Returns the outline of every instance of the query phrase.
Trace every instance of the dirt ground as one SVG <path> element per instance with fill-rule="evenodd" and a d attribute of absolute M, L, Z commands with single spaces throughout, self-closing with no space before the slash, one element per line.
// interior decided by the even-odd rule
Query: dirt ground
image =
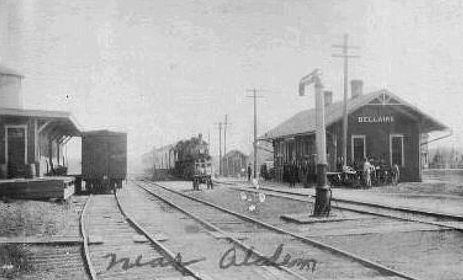
<path fill-rule="evenodd" d="M 81 201 L 73 197 L 69 201 L 65 202 L 35 201 L 37 200 L 18 200 L 8 199 L 0 200 L 0 237 L 40 236 L 46 236 L 72 234 L 76 226 L 78 227 L 78 221 Z"/>

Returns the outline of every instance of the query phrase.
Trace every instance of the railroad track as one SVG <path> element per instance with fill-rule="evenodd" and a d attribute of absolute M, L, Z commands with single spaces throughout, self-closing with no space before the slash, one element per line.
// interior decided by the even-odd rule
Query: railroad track
<path fill-rule="evenodd" d="M 138 182 L 139 186 L 154 196 L 167 202 L 194 218 L 201 217 L 207 223 L 217 228 L 227 232 L 229 236 L 234 236 L 242 241 L 246 245 L 258 249 L 267 256 L 271 256 L 277 245 L 282 244 L 285 254 L 302 259 L 306 257 L 316 261 L 316 268 L 312 271 L 300 270 L 298 266 L 289 268 L 309 279 L 328 279 L 339 278 L 364 279 L 418 279 L 415 277 L 404 273 L 321 242 L 253 218 L 227 209 L 207 201 L 202 200 L 151 182 Z"/>
<path fill-rule="evenodd" d="M 83 236 L 79 234 L 77 228 L 61 236 L 49 236 L 45 237 L 31 236 L 24 238 L 19 238 L 4 240 L 0 241 L 0 251 L 5 258 L 5 252 L 11 259 L 11 265 L 17 271 L 13 274 L 7 275 L 7 267 L 2 267 L 2 275 L 16 279 L 88 279 L 92 280 L 89 270 L 88 262 L 83 253 L 85 244 Z M 80 213 L 80 219 L 82 219 L 88 200 L 82 197 L 77 199 L 75 206 Z M 0 275 L 0 279 L 3 279 Z"/>
<path fill-rule="evenodd" d="M 117 195 L 101 195 L 93 196 L 84 216 L 84 227 L 89 245 L 86 253 L 94 270 L 95 279 L 238 279 L 305 279 L 292 272 L 281 269 L 265 267 L 242 267 L 230 268 L 227 275 L 221 275 L 225 272 L 218 267 L 217 260 L 221 251 L 226 251 L 230 246 L 230 240 L 196 221 L 192 222 L 188 217 L 166 203 L 159 200 L 155 201 L 144 191 L 132 188 L 128 184 L 127 188 L 118 191 Z M 240 253 L 245 254 L 246 250 L 242 248 Z M 212 250 L 205 251 L 204 246 Z"/>
<path fill-rule="evenodd" d="M 169 202 L 161 198 L 155 197 L 145 191 L 130 184 L 125 194 L 121 196 L 122 205 L 137 201 L 137 207 L 131 207 L 126 210 L 139 220 L 148 231 L 165 235 L 163 245 L 180 254 L 187 259 L 199 259 L 201 261 L 191 265 L 199 279 L 265 279 L 269 280 L 286 279 L 305 279 L 305 278 L 285 268 L 277 268 L 269 266 L 252 266 L 230 267 L 226 269 L 220 268 L 220 261 L 221 255 L 228 250 L 233 249 L 239 254 L 244 255 L 252 249 L 235 238 L 228 236 L 223 231 L 199 218 L 186 213 Z M 254 254 L 259 255 L 258 250 L 253 250 Z"/>
<path fill-rule="evenodd" d="M 345 203 L 337 201 L 332 202 L 332 215 L 340 220 L 328 223 L 313 223 L 309 224 L 288 222 L 280 218 L 283 213 L 297 213 L 304 212 L 303 216 L 309 216 L 313 208 L 314 200 L 307 195 L 293 195 L 283 191 L 273 192 L 261 187 L 258 192 L 267 195 L 266 208 L 263 204 L 261 208 L 272 213 L 262 216 L 263 220 L 274 225 L 302 234 L 307 237 L 313 238 L 373 260 L 384 265 L 412 273 L 423 279 L 463 279 L 461 264 L 463 251 L 459 245 L 463 240 L 461 232 L 461 221 L 439 218 L 435 215 L 430 216 L 425 213 L 417 213 L 393 208 L 377 207 L 361 204 Z M 231 184 L 226 188 L 218 188 L 221 192 L 221 196 L 237 196 L 241 192 L 256 192 L 252 187 L 238 188 Z M 209 191 L 198 195 L 210 201 L 219 201 L 222 205 L 226 200 L 213 195 Z M 279 211 L 272 210 L 282 206 L 287 206 Z M 447 261 L 439 261 L 443 258 Z"/>
<path fill-rule="evenodd" d="M 200 279 L 194 272 L 174 260 L 175 255 L 162 245 L 156 236 L 149 234 L 146 229 L 139 224 L 125 211 L 119 200 L 119 196 L 109 194 L 93 196 L 84 221 L 88 244 L 86 254 L 93 270 L 94 279 L 154 279 L 177 279 Z"/>
<path fill-rule="evenodd" d="M 432 225 L 454 230 L 463 231 L 463 217 L 442 213 L 427 211 L 416 209 L 401 207 L 393 207 L 385 205 L 342 199 L 332 198 L 332 208 L 359 213 L 400 220 Z M 259 191 L 271 196 L 294 200 L 304 202 L 314 202 L 315 196 L 298 193 L 282 190 L 277 190 L 273 188 L 264 187 L 260 187 Z M 248 187 L 242 187 L 236 183 L 232 183 L 230 188 L 240 191 L 244 190 L 251 191 Z"/>

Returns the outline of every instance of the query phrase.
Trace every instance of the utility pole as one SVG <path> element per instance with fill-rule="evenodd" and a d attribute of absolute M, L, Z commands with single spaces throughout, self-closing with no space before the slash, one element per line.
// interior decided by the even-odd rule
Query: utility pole
<path fill-rule="evenodd" d="M 254 168 L 253 177 L 257 179 L 257 98 L 263 98 L 263 96 L 258 96 L 257 94 L 258 90 L 256 88 L 252 89 L 246 91 L 248 92 L 252 92 L 252 95 L 246 97 L 250 97 L 253 98 L 254 119 L 254 136 L 253 143 L 254 157 L 253 170 Z"/>
<path fill-rule="evenodd" d="M 299 95 L 305 95 L 305 88 L 309 85 L 314 84 L 315 92 L 316 127 L 316 137 L 317 159 L 317 175 L 316 198 L 314 207 L 313 216 L 320 217 L 326 217 L 329 215 L 331 208 L 330 204 L 331 196 L 330 188 L 327 184 L 327 175 L 326 177 L 327 169 L 326 144 L 326 128 L 325 126 L 324 101 L 323 85 L 321 81 L 321 72 L 317 69 L 302 78 L 299 84 Z"/>
<path fill-rule="evenodd" d="M 219 122 L 218 126 L 219 132 L 219 175 L 222 175 L 222 122 Z"/>
<path fill-rule="evenodd" d="M 228 122 L 228 114 L 225 114 L 225 120 L 223 125 L 224 133 L 224 157 L 226 156 L 227 152 L 227 146 L 226 148 L 227 142 L 227 128 L 230 124 Z M 224 174 L 229 175 L 228 172 L 228 158 L 225 162 L 226 167 L 224 167 Z"/>
<path fill-rule="evenodd" d="M 349 52 L 350 49 L 359 49 L 359 47 L 353 46 L 348 46 L 348 34 L 344 34 L 344 41 L 342 45 L 334 45 L 331 47 L 343 50 L 342 51 L 342 54 L 333 54 L 332 57 L 343 58 L 344 60 L 344 93 L 343 116 L 343 139 L 342 144 L 343 166 L 347 165 L 347 142 L 348 120 L 347 104 L 348 96 L 348 62 L 349 58 L 357 58 L 360 56 L 354 55 L 350 55 Z"/>

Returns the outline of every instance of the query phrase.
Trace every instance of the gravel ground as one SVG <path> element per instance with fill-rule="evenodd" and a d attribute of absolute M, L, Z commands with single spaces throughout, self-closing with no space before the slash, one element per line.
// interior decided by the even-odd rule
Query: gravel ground
<path fill-rule="evenodd" d="M 370 189 L 355 189 L 341 188 L 337 187 L 333 189 L 333 196 L 334 198 L 383 204 L 400 207 L 409 207 L 413 208 L 446 213 L 453 215 L 461 215 L 463 212 L 463 196 L 459 195 L 459 187 L 455 183 L 451 183 L 439 181 L 427 181 L 418 183 L 416 182 L 401 183 L 397 186 L 392 186 L 374 187 Z M 299 192 L 314 195 L 314 189 L 307 189 L 301 188 L 289 189 L 286 184 L 275 182 L 260 182 L 261 186 L 266 186 L 280 188 L 283 190 Z M 244 182 L 243 186 L 247 185 Z"/>
<path fill-rule="evenodd" d="M 405 271 L 412 271 L 414 275 L 421 279 L 442 279 L 451 280 L 463 279 L 463 246 L 463 234 L 453 231 L 433 231 L 431 232 L 392 232 L 385 234 L 376 234 L 349 236 L 347 240 L 345 236 L 332 236 L 320 239 L 324 242 L 376 261 L 386 265 L 389 267 Z"/>
<path fill-rule="evenodd" d="M 85 198 L 81 197 L 73 197 L 67 202 L 55 202 L 27 200 L 16 200 L 0 201 L 0 237 L 36 236 L 69 235 L 78 235 L 78 218 Z"/>
<path fill-rule="evenodd" d="M 21 279 L 25 280 L 40 279 L 47 279 L 51 280 L 58 279 L 77 279 L 81 280 L 88 279 L 86 272 L 82 264 L 81 246 L 54 245 L 50 246 L 38 245 L 17 244 L 13 245 L 0 246 L 0 262 L 6 263 L 0 267 L 0 279 Z"/>

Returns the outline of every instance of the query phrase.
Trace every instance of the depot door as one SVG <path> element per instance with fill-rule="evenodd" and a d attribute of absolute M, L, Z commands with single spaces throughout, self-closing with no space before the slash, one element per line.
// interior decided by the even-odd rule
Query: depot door
<path fill-rule="evenodd" d="M 10 127 L 6 127 L 6 138 L 7 159 L 8 177 L 11 178 L 17 177 L 21 177 L 25 175 L 26 155 L 27 151 L 26 126 L 12 126 Z"/>

